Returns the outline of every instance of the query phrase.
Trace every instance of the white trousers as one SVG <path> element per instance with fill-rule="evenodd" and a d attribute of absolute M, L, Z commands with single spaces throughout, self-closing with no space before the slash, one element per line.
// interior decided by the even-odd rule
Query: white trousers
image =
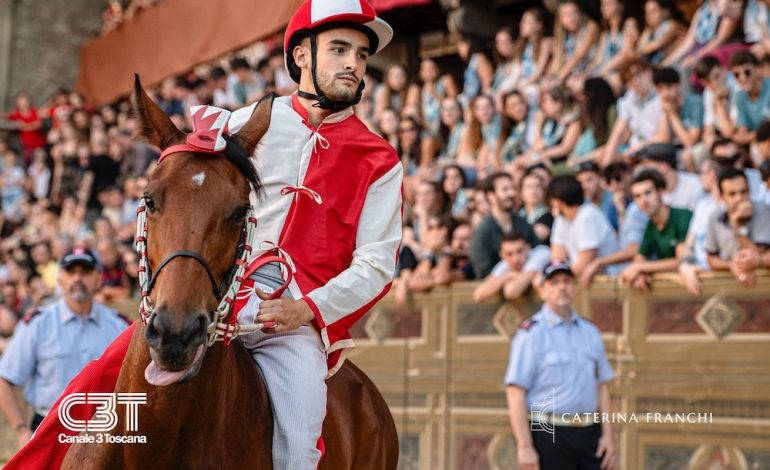
<path fill-rule="evenodd" d="M 272 404 L 274 423 L 272 451 L 273 465 L 276 470 L 316 470 L 321 454 L 317 447 L 326 411 L 327 390 L 325 380 L 328 371 L 323 343 L 317 331 L 311 325 L 304 325 L 295 331 L 276 334 L 256 332 L 239 338 L 261 370 Z"/>

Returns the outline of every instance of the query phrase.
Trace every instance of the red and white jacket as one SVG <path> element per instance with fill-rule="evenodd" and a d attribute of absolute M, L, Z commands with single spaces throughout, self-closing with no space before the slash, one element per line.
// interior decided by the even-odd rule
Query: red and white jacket
<path fill-rule="evenodd" d="M 309 122 L 307 110 L 302 107 L 296 94 L 274 99 L 270 126 L 255 151 L 254 163 L 264 186 L 264 196 L 252 195 L 258 223 L 256 249 L 263 251 L 278 250 L 295 268 L 294 278 L 288 289 L 295 299 L 304 299 L 315 313 L 314 324 L 325 345 L 330 377 L 341 366 L 348 350 L 355 346 L 347 330 L 358 320 L 389 290 L 393 279 L 402 232 L 402 186 L 403 168 L 395 151 L 385 140 L 370 131 L 354 114 L 351 107 L 330 115 L 315 129 Z M 249 120 L 256 104 L 233 112 L 228 123 L 229 132 L 235 133 Z"/>

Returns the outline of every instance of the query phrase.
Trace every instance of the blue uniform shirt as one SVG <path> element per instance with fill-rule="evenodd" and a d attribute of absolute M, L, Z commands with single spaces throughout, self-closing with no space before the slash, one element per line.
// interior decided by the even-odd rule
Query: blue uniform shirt
<path fill-rule="evenodd" d="M 99 357 L 110 343 L 128 326 L 127 322 L 114 311 L 102 305 L 94 303 L 91 311 L 86 319 L 74 314 L 63 299 L 45 308 L 28 322 L 19 322 L 5 351 L 0 358 L 0 376 L 15 385 L 23 388 L 26 401 L 37 409 L 47 409 L 51 407 L 67 385 L 82 369 L 88 362 Z"/>
<path fill-rule="evenodd" d="M 527 390 L 527 404 L 530 410 L 547 412 L 559 416 L 564 413 L 576 413 L 597 412 L 599 407 L 598 384 L 612 380 L 614 375 L 606 356 L 600 332 L 594 324 L 572 312 L 569 320 L 565 321 L 544 304 L 541 309 L 522 325 L 513 338 L 505 384 L 518 386 Z M 553 409 L 534 410 L 533 404 L 552 403 Z"/>

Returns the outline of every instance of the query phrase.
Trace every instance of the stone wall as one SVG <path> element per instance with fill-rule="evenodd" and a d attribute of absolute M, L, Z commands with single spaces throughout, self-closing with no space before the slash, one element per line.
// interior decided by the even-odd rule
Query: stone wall
<path fill-rule="evenodd" d="M 10 43 L 0 46 L 8 49 L 6 64 L 0 63 L 0 71 L 5 67 L 7 75 L 0 78 L 0 103 L 5 110 L 10 105 L 15 93 L 24 89 L 31 94 L 35 105 L 39 105 L 61 87 L 71 88 L 77 78 L 79 49 L 84 41 L 98 34 L 101 24 L 101 13 L 107 4 L 107 0 L 0 0 L 0 24 L 10 25 Z M 0 62 L 3 56 L 0 52 Z"/>

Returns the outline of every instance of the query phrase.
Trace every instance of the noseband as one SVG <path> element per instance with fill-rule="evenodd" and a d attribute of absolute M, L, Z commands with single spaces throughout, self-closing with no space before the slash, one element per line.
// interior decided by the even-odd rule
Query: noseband
<path fill-rule="evenodd" d="M 154 274 L 151 273 L 148 285 L 148 293 L 151 293 L 152 290 L 162 269 L 170 263 L 174 258 L 181 257 L 190 258 L 196 261 L 206 270 L 214 290 L 215 298 L 219 299 L 221 296 L 221 292 L 224 287 L 224 281 L 228 278 L 225 278 L 221 284 L 217 285 L 213 272 L 209 264 L 201 255 L 196 252 L 187 250 L 181 250 L 177 251 L 174 251 L 161 262 Z"/>

